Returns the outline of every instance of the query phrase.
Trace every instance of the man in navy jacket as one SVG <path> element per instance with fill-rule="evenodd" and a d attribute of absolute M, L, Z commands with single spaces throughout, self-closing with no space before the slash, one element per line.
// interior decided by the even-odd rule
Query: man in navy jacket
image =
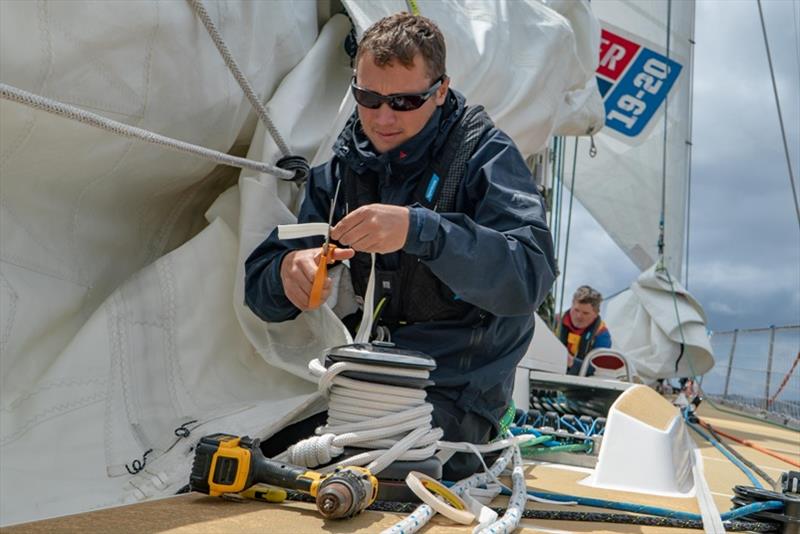
<path fill-rule="evenodd" d="M 490 124 L 482 131 L 467 159 L 448 201 L 438 201 L 447 170 L 436 167 L 467 109 L 463 95 L 451 89 L 445 71 L 445 45 L 440 29 L 424 17 L 401 13 L 382 19 L 364 33 L 356 58 L 356 73 L 351 86 L 358 108 L 334 145 L 333 159 L 312 170 L 297 222 L 326 222 L 337 183 L 342 181 L 330 238 L 338 244 L 334 260 L 350 259 L 354 287 L 362 296 L 368 274 L 368 252 L 377 253 L 377 269 L 391 291 L 377 297 L 389 299 L 379 323 L 389 330 L 392 342 L 400 348 L 420 351 L 434 357 L 438 366 L 431 376 L 436 385 L 427 390 L 436 426 L 443 428 L 445 440 L 484 443 L 495 435 L 498 421 L 510 403 L 515 368 L 531 341 L 534 325 L 533 314 L 550 289 L 556 275 L 553 248 L 542 202 L 528 167 L 510 137 Z M 274 230 L 246 261 L 246 303 L 262 320 L 274 322 L 289 320 L 306 310 L 322 238 L 279 241 Z M 474 472 L 479 462 L 467 455 L 456 455 L 445 467 L 444 478 L 459 479 Z M 323 302 L 330 293 L 330 280 L 323 291 Z"/>

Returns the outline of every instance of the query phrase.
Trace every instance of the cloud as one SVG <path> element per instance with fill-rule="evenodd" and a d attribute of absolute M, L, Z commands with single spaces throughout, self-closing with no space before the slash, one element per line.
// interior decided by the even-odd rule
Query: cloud
<path fill-rule="evenodd" d="M 724 302 L 712 301 L 708 306 L 708 310 L 718 313 L 728 315 L 732 315 L 737 312 L 728 304 Z"/>

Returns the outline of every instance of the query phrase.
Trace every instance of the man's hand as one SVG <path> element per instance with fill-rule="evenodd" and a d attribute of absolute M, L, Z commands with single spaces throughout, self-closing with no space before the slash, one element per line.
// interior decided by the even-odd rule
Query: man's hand
<path fill-rule="evenodd" d="M 315 308 L 309 307 L 310 294 L 322 250 L 320 247 L 315 249 L 297 250 L 288 253 L 282 260 L 280 272 L 281 279 L 286 296 L 300 311 L 308 311 Z M 351 258 L 355 253 L 352 249 L 336 248 L 333 252 L 333 261 L 339 261 Z M 328 277 L 324 284 L 321 302 L 325 302 L 330 295 L 332 280 Z"/>
<path fill-rule="evenodd" d="M 331 231 L 331 238 L 360 252 L 389 253 L 400 250 L 405 245 L 410 222 L 410 213 L 408 207 L 382 204 L 370 204 L 359 208 L 350 213 L 339 222 Z"/>

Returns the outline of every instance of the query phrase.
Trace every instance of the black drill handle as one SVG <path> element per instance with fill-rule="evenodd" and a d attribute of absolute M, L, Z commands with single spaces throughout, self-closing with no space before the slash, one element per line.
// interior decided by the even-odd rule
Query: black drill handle
<path fill-rule="evenodd" d="M 262 455 L 260 451 L 253 451 L 253 465 L 250 480 L 254 483 L 262 483 L 283 488 L 296 490 L 307 493 L 311 493 L 312 485 L 319 478 L 319 474 L 309 471 L 303 467 L 268 459 Z"/>

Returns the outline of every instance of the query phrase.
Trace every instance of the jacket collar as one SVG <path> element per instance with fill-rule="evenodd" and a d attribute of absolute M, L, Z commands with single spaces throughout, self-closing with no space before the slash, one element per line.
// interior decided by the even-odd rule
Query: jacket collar
<path fill-rule="evenodd" d="M 449 132 L 464 112 L 466 99 L 459 93 L 451 89 L 448 93 L 445 103 L 437 108 L 429 120 L 420 132 L 399 146 L 382 154 L 377 153 L 368 138 L 364 133 L 356 110 L 351 116 L 333 147 L 334 153 L 358 174 L 371 170 L 382 176 L 390 176 L 394 174 L 405 176 L 410 171 L 427 167 L 433 154 L 441 150 Z"/>

